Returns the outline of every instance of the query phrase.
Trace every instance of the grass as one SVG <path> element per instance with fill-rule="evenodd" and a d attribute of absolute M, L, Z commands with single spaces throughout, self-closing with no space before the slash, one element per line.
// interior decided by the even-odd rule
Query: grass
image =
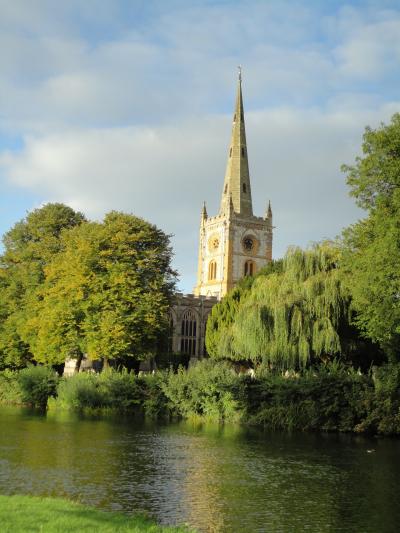
<path fill-rule="evenodd" d="M 60 499 L 36 497 L 15 495 L 16 496 L 0 496 L 0 520 L 2 533 L 67 533 L 71 532 L 122 533 L 128 532 L 133 533 L 141 532 L 154 533 L 188 533 L 193 530 L 183 527 L 177 527 L 159 526 L 152 520 L 142 516 L 129 516 L 122 513 L 107 512 L 66 500 Z"/>

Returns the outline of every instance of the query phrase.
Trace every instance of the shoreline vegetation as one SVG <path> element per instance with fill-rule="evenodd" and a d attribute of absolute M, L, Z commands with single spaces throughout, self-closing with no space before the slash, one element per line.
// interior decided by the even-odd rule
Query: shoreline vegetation
<path fill-rule="evenodd" d="M 343 432 L 374 435 L 400 435 L 400 364 L 390 364 L 373 368 L 367 373 L 362 373 L 340 363 L 335 362 L 298 372 L 275 373 L 260 370 L 253 375 L 237 373 L 231 363 L 202 360 L 186 370 L 181 368 L 177 371 L 159 371 L 154 374 L 137 376 L 133 373 L 120 372 L 110 369 L 99 374 L 82 372 L 67 378 L 60 378 L 50 367 L 32 366 L 20 371 L 0 371 L 0 404 L 28 405 L 51 410 L 68 410 L 101 414 L 114 411 L 136 416 L 164 420 L 177 420 L 181 419 L 223 423 L 235 423 L 262 427 L 270 430 Z"/>
<path fill-rule="evenodd" d="M 95 531 L 99 533 L 123 532 L 130 533 L 190 533 L 196 531 L 185 526 L 160 526 L 154 520 L 140 515 L 132 516 L 117 512 L 107 512 L 75 502 L 58 498 L 39 497 L 15 495 L 11 496 L 0 495 L 0 516 L 3 532 L 24 533 L 44 532 L 49 533 L 85 531 Z"/>

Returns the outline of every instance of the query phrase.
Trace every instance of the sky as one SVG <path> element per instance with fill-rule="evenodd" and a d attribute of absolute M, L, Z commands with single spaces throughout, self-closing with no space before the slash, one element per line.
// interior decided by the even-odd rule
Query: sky
<path fill-rule="evenodd" d="M 260 217 L 271 200 L 275 227 L 273 257 L 282 257 L 289 245 L 306 246 L 313 242 L 338 236 L 343 228 L 363 216 L 350 196 L 341 164 L 352 164 L 361 151 L 362 136 L 366 126 L 377 127 L 400 110 L 400 1 L 226 0 L 215 1 L 167 0 L 0 0 L 0 235 L 31 211 L 47 202 L 63 202 L 97 221 L 113 209 L 140 215 L 173 236 L 174 264 L 180 275 L 179 290 L 191 293 L 196 280 L 199 223 L 202 204 L 206 200 L 209 215 L 217 215 L 226 164 L 237 81 L 237 65 L 242 65 L 244 106 L 254 212 Z"/>

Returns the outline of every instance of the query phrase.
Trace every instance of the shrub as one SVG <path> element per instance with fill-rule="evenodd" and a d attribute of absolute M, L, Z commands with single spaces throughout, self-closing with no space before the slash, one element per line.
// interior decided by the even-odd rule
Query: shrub
<path fill-rule="evenodd" d="M 57 389 L 57 395 L 56 406 L 68 409 L 72 409 L 81 410 L 87 408 L 100 408 L 109 406 L 109 399 L 105 391 L 98 374 L 88 373 L 82 372 L 61 380 Z"/>
<path fill-rule="evenodd" d="M 5 370 L 0 372 L 0 404 L 18 404 L 22 403 L 22 392 L 18 378 L 18 373 L 14 371 L 9 370 Z"/>
<path fill-rule="evenodd" d="M 169 372 L 166 379 L 161 385 L 165 395 L 168 399 L 170 408 L 172 412 L 184 417 L 202 417 L 215 420 L 239 420 L 242 410 L 241 394 L 243 390 L 243 378 L 237 375 L 227 363 L 221 362 L 216 363 L 209 360 L 203 360 L 190 367 L 188 371 L 180 368 L 177 373 Z"/>
<path fill-rule="evenodd" d="M 166 418 L 173 414 L 164 390 L 170 372 L 158 372 L 153 375 L 145 375 L 138 378 L 138 383 L 143 393 L 143 406 L 144 414 L 149 418 L 153 418 L 153 419 L 162 417 Z"/>
<path fill-rule="evenodd" d="M 143 403 L 143 396 L 144 396 L 141 384 L 133 373 L 129 373 L 125 371 L 119 372 L 112 370 L 108 370 L 102 372 L 99 376 L 99 389 L 104 395 L 103 402 L 109 407 L 124 411 L 129 410 L 133 407 Z"/>
<path fill-rule="evenodd" d="M 113 409 L 121 411 L 130 411 L 139 405 L 143 405 L 146 395 L 143 389 L 143 383 L 134 374 L 130 374 L 126 372 L 118 372 L 111 369 L 98 374 L 82 372 L 61 380 L 57 390 L 58 396 L 54 406 L 66 409 L 84 410 L 82 409 Z"/>
<path fill-rule="evenodd" d="M 21 388 L 22 395 L 22 401 L 36 407 L 45 408 L 49 397 L 56 395 L 57 384 L 59 379 L 57 373 L 52 368 L 44 366 L 28 366 L 28 367 L 19 371 L 18 377 L 18 381 Z"/>

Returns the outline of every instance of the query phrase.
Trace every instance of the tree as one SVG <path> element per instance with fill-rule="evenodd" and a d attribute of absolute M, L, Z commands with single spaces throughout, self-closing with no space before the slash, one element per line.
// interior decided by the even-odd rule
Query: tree
<path fill-rule="evenodd" d="M 154 351 L 160 337 L 166 332 L 168 325 L 167 318 L 176 276 L 170 265 L 172 255 L 168 236 L 155 226 L 135 216 L 111 211 L 105 218 L 103 223 L 90 222 L 75 228 L 63 234 L 62 243 L 63 250 L 45 267 L 45 281 L 36 294 L 29 311 L 31 318 L 26 322 L 23 336 L 37 361 L 55 364 L 71 356 L 80 359 L 84 353 L 92 360 L 102 359 L 106 362 L 113 359 L 128 365 L 148 357 Z"/>
<path fill-rule="evenodd" d="M 357 158 L 354 166 L 342 166 L 343 171 L 347 173 L 347 182 L 358 205 L 367 211 L 367 217 L 346 229 L 344 235 L 343 267 L 346 274 L 344 279 L 351 291 L 353 300 L 353 307 L 356 312 L 355 322 L 368 338 L 378 342 L 390 358 L 395 360 L 400 357 L 400 114 L 395 114 L 388 125 L 383 124 L 375 130 L 367 127 L 363 139 L 363 156 Z"/>
<path fill-rule="evenodd" d="M 224 297 L 220 303 L 213 307 L 207 323 L 206 336 L 206 343 L 207 351 L 213 358 L 224 358 L 228 354 L 232 354 L 232 343 L 233 337 L 232 328 L 237 316 L 240 304 L 247 296 L 255 280 L 261 276 L 268 276 L 269 274 L 281 272 L 283 267 L 283 260 L 276 260 L 269 263 L 254 276 L 244 276 L 229 293 Z"/>
<path fill-rule="evenodd" d="M 29 316 L 26 311 L 29 303 L 44 280 L 45 276 L 44 272 L 46 266 L 62 248 L 61 237 L 63 231 L 81 224 L 85 219 L 83 215 L 62 204 L 55 203 L 46 205 L 29 213 L 26 218 L 18 222 L 3 238 L 5 251 L 0 258 L 0 287 L 2 296 L 0 306 L 0 367 L 6 367 L 17 368 L 23 366 L 33 358 L 29 346 L 22 337 L 21 333 Z"/>
<path fill-rule="evenodd" d="M 339 270 L 340 248 L 332 243 L 321 243 L 306 251 L 296 248 L 289 249 L 282 266 L 275 271 L 258 276 L 247 290 L 235 294 L 235 289 L 219 304 L 213 310 L 207 324 L 206 341 L 207 349 L 212 357 L 251 361 L 256 364 L 263 362 L 275 368 L 284 368 L 293 369 L 305 366 L 312 362 L 325 361 L 339 356 L 352 360 L 365 348 L 365 344 L 350 325 L 350 293 L 342 284 Z"/>

